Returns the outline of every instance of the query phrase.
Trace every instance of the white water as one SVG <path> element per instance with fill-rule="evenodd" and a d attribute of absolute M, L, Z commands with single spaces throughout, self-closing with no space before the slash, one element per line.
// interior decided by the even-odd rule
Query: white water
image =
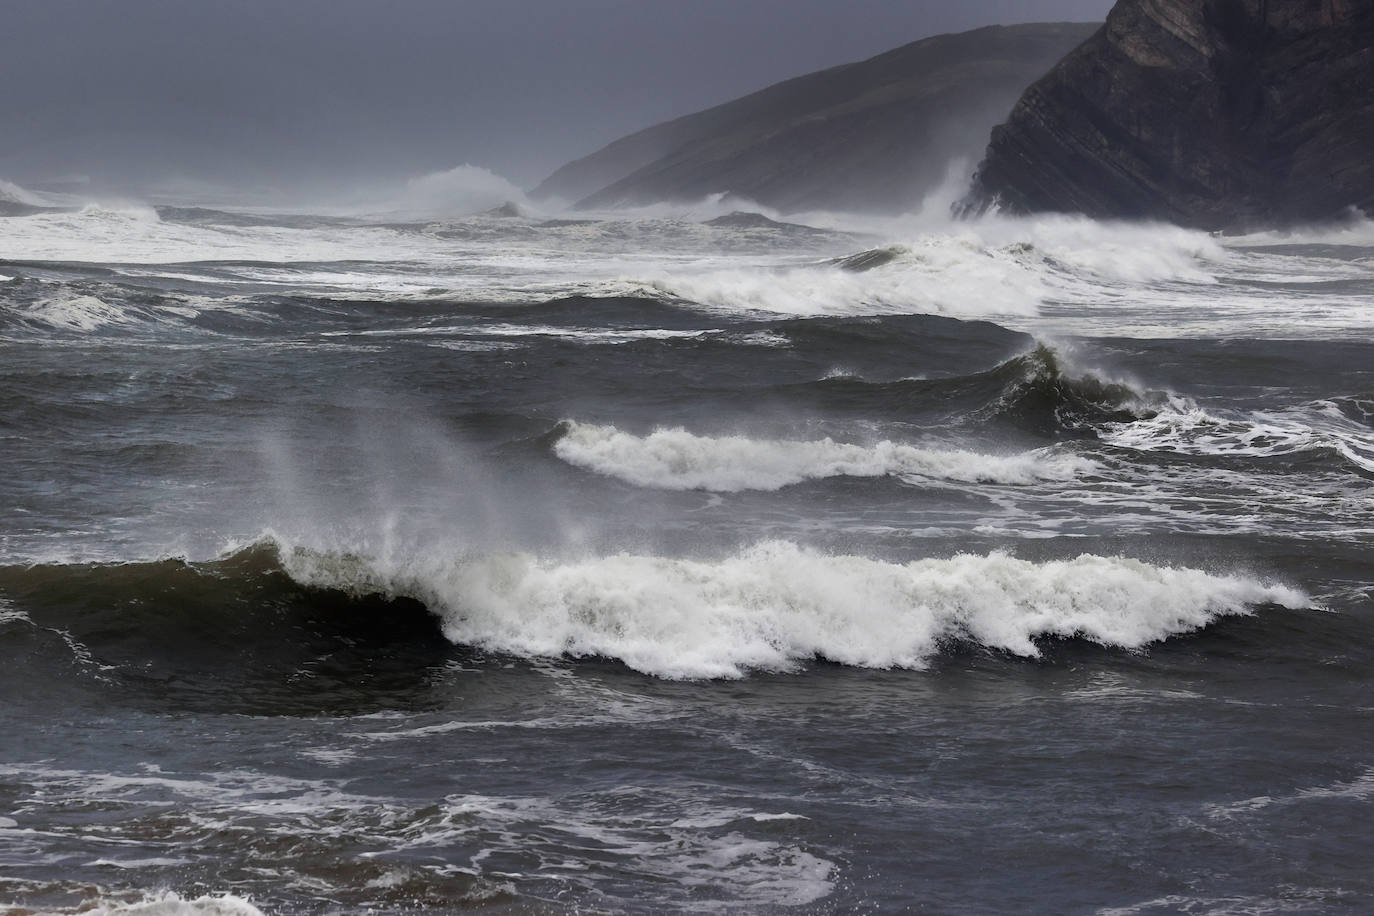
<path fill-rule="evenodd" d="M 1049 480 L 1064 481 L 1094 470 L 1094 462 L 1045 449 L 1005 456 L 980 454 L 961 450 L 924 448 L 885 440 L 869 446 L 839 443 L 827 438 L 817 441 L 758 440 L 743 436 L 701 437 L 680 428 L 660 429 L 642 438 L 609 426 L 571 423 L 567 432 L 555 445 L 555 454 L 568 463 L 640 486 L 674 490 L 701 490 L 723 492 L 778 489 L 807 480 L 842 476 L 859 477 L 895 476 L 915 485 L 945 481 L 1023 485 Z"/>
<path fill-rule="evenodd" d="M 65 916 L 78 913 L 82 916 L 264 916 L 263 912 L 246 900 L 232 895 L 185 898 L 170 890 L 144 894 L 139 900 L 97 899 L 70 909 L 31 909 L 24 907 L 0 905 L 0 916 Z"/>
<path fill-rule="evenodd" d="M 1114 446 L 1143 451 L 1161 451 L 1198 455 L 1261 458 L 1327 450 L 1334 451 L 1364 470 L 1374 472 L 1374 430 L 1348 418 L 1332 402 L 1320 402 L 1280 411 L 1219 415 L 1184 401 L 1179 401 L 1152 417 L 1115 425 L 1104 432 L 1103 441 Z"/>
<path fill-rule="evenodd" d="M 1245 614 L 1265 602 L 1303 609 L 1312 603 L 1298 590 L 1234 575 L 1215 575 L 1194 569 L 1159 567 L 1128 559 L 1088 556 L 1036 564 L 1000 553 L 898 564 L 856 556 L 834 556 L 781 541 L 760 543 L 723 559 L 707 561 L 624 554 L 560 563 L 527 555 L 459 556 L 408 553 L 384 559 L 279 548 L 287 573 L 305 585 L 420 599 L 439 617 L 451 642 L 532 657 L 601 656 L 616 659 L 639 671 L 666 678 L 739 678 L 754 670 L 787 671 L 817 656 L 846 666 L 922 669 L 951 641 L 968 640 L 985 647 L 1027 657 L 1038 657 L 1037 639 L 1079 637 L 1108 646 L 1134 649 L 1206 626 L 1220 615 Z"/>
<path fill-rule="evenodd" d="M 616 875 L 640 874 L 663 886 L 666 901 L 681 887 L 761 908 L 812 903 L 832 893 L 835 864 L 809 852 L 786 829 L 759 826 L 807 820 L 784 810 L 746 808 L 703 795 L 689 787 L 643 789 L 627 786 L 561 796 L 449 794 L 420 802 L 352 791 L 344 780 L 299 778 L 257 769 L 222 769 L 208 773 L 166 773 L 148 764 L 133 772 L 106 772 L 33 765 L 21 767 L 0 764 L 0 776 L 23 779 L 40 797 L 65 799 L 72 806 L 122 812 L 98 839 L 116 851 L 147 844 L 130 810 L 177 810 L 194 824 L 179 852 L 212 866 L 219 849 L 197 850 L 194 838 L 239 837 L 248 856 L 277 865 L 274 838 L 291 837 L 305 864 L 273 869 L 278 886 L 348 900 L 364 890 L 369 903 L 341 904 L 333 912 L 369 912 L 373 906 L 432 907 L 445 879 L 457 878 L 447 899 L 450 909 L 478 909 L 499 895 L 512 893 L 511 876 L 490 863 L 512 855 L 536 854 L 547 862 L 563 862 L 584 874 L 602 867 L 594 855 L 584 858 L 569 850 L 594 850 L 613 856 Z M 149 894 L 108 895 L 50 914 L 95 913 L 104 916 L 263 916 L 250 902 L 234 896 L 187 897 L 166 891 Z M 342 870 L 322 864 L 335 861 L 340 844 L 370 848 Z M 406 729 L 379 733 L 390 740 L 423 742 L 442 731 Z M 577 729 L 576 717 L 565 717 L 540 727 Z M 35 916 L 29 909 L 12 910 L 0 903 L 0 916 Z M 67 838 L 76 843 L 95 839 L 75 826 Z M 339 738 L 337 720 L 318 734 Z M 557 881 L 561 869 L 554 867 L 539 876 Z M 652 907 L 665 901 L 639 900 Z"/>
<path fill-rule="evenodd" d="M 107 303 L 97 297 L 88 295 L 76 295 L 65 290 L 54 297 L 42 300 L 19 312 L 30 321 L 56 329 L 74 331 L 91 331 L 108 326 L 132 323 L 138 319 L 129 310 L 119 305 Z"/>
<path fill-rule="evenodd" d="M 954 222 L 927 214 L 902 220 L 811 214 L 823 232 L 784 227 L 713 226 L 701 221 L 721 208 L 719 201 L 704 212 L 690 207 L 647 214 L 569 214 L 571 221 L 531 212 L 511 219 L 484 215 L 405 226 L 357 223 L 258 225 L 168 222 L 141 204 L 95 204 L 79 210 L 0 219 L 0 253 L 15 260 L 80 261 L 118 265 L 132 277 L 158 275 L 210 283 L 310 289 L 342 297 L 431 298 L 438 295 L 489 301 L 530 302 L 572 295 L 672 296 L 718 312 L 791 316 L 927 313 L 992 318 L 1030 330 L 1131 333 L 1145 337 L 1226 331 L 1261 336 L 1301 336 L 1311 329 L 1374 329 L 1367 285 L 1374 282 L 1374 258 L 1307 250 L 1297 253 L 1271 247 L 1338 239 L 1344 246 L 1369 245 L 1374 233 L 1366 224 L 1288 237 L 1226 240 L 1166 225 L 1105 223 L 1065 216 Z M 413 194 L 481 193 L 484 204 L 508 191 L 495 176 L 457 171 L 418 178 Z M 865 271 L 848 271 L 832 261 L 877 246 L 892 250 L 892 261 Z M 195 265 L 204 261 L 221 262 L 211 276 Z M 1306 282 L 1311 295 L 1288 288 Z"/>

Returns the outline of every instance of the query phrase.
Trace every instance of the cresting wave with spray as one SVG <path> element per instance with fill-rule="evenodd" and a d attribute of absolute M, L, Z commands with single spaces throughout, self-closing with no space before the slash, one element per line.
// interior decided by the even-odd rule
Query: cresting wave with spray
<path fill-rule="evenodd" d="M 458 643 L 530 656 L 609 656 L 645 673 L 672 678 L 742 677 L 752 670 L 791 670 L 812 657 L 867 668 L 923 668 L 943 646 L 960 641 L 1034 658 L 1037 638 L 1081 638 L 1119 648 L 1138 648 L 1206 625 L 1218 616 L 1249 613 L 1256 605 L 1274 604 L 1292 609 L 1311 608 L 1312 601 L 1297 589 L 1239 576 L 1216 576 L 1198 570 L 1151 566 L 1137 561 L 1089 556 L 1038 564 L 999 554 L 895 564 L 855 556 L 831 556 L 784 542 L 766 542 L 714 562 L 624 554 L 571 563 L 546 561 L 530 556 L 446 557 L 441 553 L 372 558 L 281 548 L 282 567 L 300 583 L 354 593 L 417 598 L 441 618 L 446 636 Z"/>
<path fill-rule="evenodd" d="M 118 647 L 141 643 L 145 626 L 164 633 L 147 648 L 175 665 L 177 653 L 204 654 L 218 637 L 245 641 L 233 651 L 251 659 L 258 639 L 274 654 L 295 657 L 278 641 L 301 639 L 311 630 L 353 627 L 353 639 L 423 639 L 417 619 L 383 603 L 409 598 L 425 606 L 451 644 L 530 658 L 609 658 L 654 676 L 672 679 L 740 678 L 756 671 L 796 671 L 814 658 L 867 669 L 924 669 L 944 650 L 964 644 L 1031 659 L 1040 656 L 1039 642 L 1049 639 L 1082 639 L 1112 648 L 1135 649 L 1204 627 L 1218 617 L 1247 614 L 1265 604 L 1300 610 L 1315 606 L 1300 589 L 1245 575 L 1223 575 L 1095 555 L 1033 563 L 1001 552 L 899 563 L 822 552 L 784 541 L 762 542 L 720 558 L 693 559 L 624 553 L 583 559 L 548 559 L 529 554 L 485 555 L 431 544 L 379 555 L 307 549 L 274 536 L 219 561 L 189 564 L 180 560 L 87 567 L 0 568 L 0 585 L 34 607 L 60 606 L 62 590 L 79 581 L 106 594 L 113 608 L 59 621 L 70 652 L 101 677 L 132 673 L 153 661 Z M 296 630 L 272 621 L 272 610 L 248 612 L 255 603 L 270 609 L 286 600 L 306 614 Z M 293 595 L 279 579 L 283 573 L 308 591 Z M 13 624 L 28 629 L 39 624 L 19 615 Z M 370 601 L 351 610 L 340 598 Z"/>

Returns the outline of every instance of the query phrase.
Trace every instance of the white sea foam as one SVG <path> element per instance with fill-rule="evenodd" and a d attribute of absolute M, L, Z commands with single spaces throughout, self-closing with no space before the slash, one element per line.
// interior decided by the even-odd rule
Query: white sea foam
<path fill-rule="evenodd" d="M 1323 911 L 1333 908 L 1333 901 L 1353 895 L 1341 888 L 1296 888 L 1285 886 L 1283 894 L 1275 896 L 1254 895 L 1220 896 L 1172 894 L 1127 905 L 1102 908 L 1096 911 L 1096 916 L 1158 916 L 1162 914 L 1204 914 L 1208 916 L 1289 916 Z"/>
<path fill-rule="evenodd" d="M 555 798 L 466 794 L 430 799 L 417 808 L 393 798 L 357 794 L 344 788 L 346 780 L 306 780 L 249 770 L 227 770 L 211 774 L 177 775 L 148 764 L 133 774 L 0 764 L 0 777 L 19 777 L 46 804 L 84 810 L 92 804 L 126 814 L 96 838 L 77 819 L 52 831 L 76 844 L 91 844 L 102 853 L 148 844 L 148 820 L 132 812 L 185 811 L 192 832 L 177 834 L 182 849 L 194 849 L 197 836 L 211 847 L 200 857 L 209 860 L 217 839 L 236 837 L 259 857 L 280 853 L 275 839 L 287 835 L 304 854 L 275 874 L 279 889 L 304 888 L 313 898 L 330 897 L 350 912 L 361 911 L 356 892 L 393 886 L 398 866 L 386 860 L 400 852 L 414 863 L 443 861 L 446 866 L 414 865 L 411 874 L 433 881 L 452 868 L 477 880 L 463 882 L 454 906 L 476 902 L 495 891 L 516 892 L 509 881 L 522 876 L 492 870 L 487 860 L 534 855 L 542 865 L 540 878 L 552 871 L 598 874 L 607 867 L 622 880 L 627 873 L 652 879 L 636 891 L 638 904 L 676 909 L 683 888 L 689 888 L 696 904 L 717 899 L 757 908 L 811 903 L 832 892 L 834 864 L 808 852 L 790 833 L 789 823 L 803 820 L 784 810 L 762 810 L 721 804 L 693 786 L 641 788 L 619 786 Z M 240 898 L 215 896 L 189 900 L 172 894 L 142 895 L 112 895 L 61 911 L 126 916 L 250 916 L 259 912 Z M 347 872 L 312 869 L 313 851 L 328 852 L 344 838 L 367 849 Z M 267 849 L 253 849 L 264 838 Z"/>
<path fill-rule="evenodd" d="M 589 865 L 561 844 L 550 845 L 546 837 L 566 834 L 617 861 L 617 871 L 628 868 L 679 889 L 690 889 L 695 909 L 737 908 L 762 909 L 811 904 L 833 893 L 835 865 L 786 839 L 786 826 L 795 816 L 716 805 L 690 785 L 677 788 L 620 788 L 572 807 L 542 798 L 496 798 L 474 795 L 448 796 L 441 805 L 443 816 L 406 846 L 444 849 L 472 835 L 471 821 L 499 829 L 505 837 L 522 839 L 521 849 L 540 851 L 547 868 L 583 872 Z M 674 891 L 658 899 L 645 899 L 641 888 L 639 905 L 659 903 L 659 908 L 678 909 Z M 773 823 L 766 838 L 748 835 L 761 823 Z M 724 893 L 724 906 L 712 904 Z"/>
<path fill-rule="evenodd" d="M 683 220 L 702 222 L 740 212 L 755 213 L 775 221 L 781 222 L 794 219 L 770 207 L 747 198 L 727 192 L 716 192 L 697 200 L 664 202 L 593 210 L 571 210 L 567 202 L 562 202 L 567 215 L 581 216 L 609 221 L 616 220 Z M 800 223 L 807 223 L 805 219 L 795 219 Z"/>
<path fill-rule="evenodd" d="M 7 599 L 0 597 L 0 626 L 11 623 L 31 623 L 31 620 L 25 612 L 14 607 L 13 603 Z"/>
<path fill-rule="evenodd" d="M 980 250 L 959 239 L 941 238 L 918 244 L 920 250 L 908 249 L 895 262 L 862 273 L 827 264 L 781 265 L 763 269 L 748 264 L 706 271 L 668 269 L 660 277 L 642 280 L 647 290 L 724 311 L 798 316 L 908 314 L 940 314 L 958 317 L 1033 316 L 1046 293 L 1041 278 L 1018 262 L 1023 253 L 1012 249 Z"/>
<path fill-rule="evenodd" d="M 417 235 L 383 227 L 339 227 L 295 228 L 284 226 L 200 225 L 161 220 L 155 209 L 139 203 L 90 205 L 82 209 L 0 220 L 0 243 L 8 258 L 148 265 L 211 261 L 244 261 L 286 263 L 298 261 L 406 261 L 423 252 L 437 258 L 436 246 L 417 241 Z M 369 276 L 395 273 L 390 269 L 369 272 Z M 349 263 L 344 270 L 356 270 L 356 263 Z"/>
<path fill-rule="evenodd" d="M 1023 329 L 1032 317 L 1039 332 L 1149 336 L 1240 334 L 1268 337 L 1308 336 L 1340 329 L 1374 330 L 1374 309 L 1369 306 L 1369 290 L 1374 282 L 1374 259 L 1345 260 L 1232 246 L 1208 234 L 1166 225 L 1099 222 L 1080 217 L 1046 216 L 921 226 L 908 232 L 900 222 L 875 227 L 893 259 L 869 270 L 854 272 L 834 263 L 747 263 L 662 266 L 660 276 L 640 279 L 646 288 L 722 311 L 792 316 L 930 313 L 962 318 L 988 318 Z M 1312 284 L 1321 295 L 1293 295 L 1293 283 Z"/>
<path fill-rule="evenodd" d="M 1159 567 L 1128 559 L 1087 556 L 1037 564 L 999 553 L 897 564 L 855 556 L 831 556 L 784 542 L 763 542 L 722 560 L 708 561 L 622 554 L 575 562 L 559 562 L 522 555 L 452 557 L 411 553 L 380 559 L 282 548 L 282 562 L 292 577 L 307 585 L 417 598 L 440 616 L 446 634 L 453 642 L 534 657 L 601 656 L 618 659 L 636 670 L 668 678 L 738 678 L 753 670 L 788 670 L 815 656 L 850 666 L 922 669 L 950 640 L 966 640 L 1021 656 L 1038 657 L 1038 637 L 1081 637 L 1110 647 L 1136 648 L 1205 626 L 1220 615 L 1244 614 L 1264 602 L 1302 609 L 1312 602 L 1298 590 L 1237 575 L 1215 575 L 1194 569 Z"/>
<path fill-rule="evenodd" d="M 976 220 L 952 220 L 944 210 L 887 218 L 846 214 L 807 214 L 797 218 L 814 225 L 885 238 L 893 242 L 916 240 L 913 251 L 946 239 L 959 239 L 968 250 L 977 252 L 1008 249 L 1035 256 L 1027 264 L 1041 263 L 1093 274 L 1100 279 L 1133 283 L 1175 281 L 1215 285 L 1215 268 L 1229 259 L 1229 251 L 1222 241 L 1208 234 L 1163 223 L 1100 221 L 1077 215 L 1049 214 L 1026 217 L 987 216 Z"/>
<path fill-rule="evenodd" d="M 1016 220 L 996 218 L 965 223 L 921 219 L 913 226 L 897 222 L 869 221 L 868 230 L 879 227 L 883 237 L 898 243 L 889 247 L 891 261 L 865 271 L 848 270 L 839 264 L 777 265 L 768 271 L 744 265 L 722 269 L 672 271 L 646 284 L 657 291 L 720 309 L 793 315 L 927 313 L 964 317 L 1033 316 L 1046 301 L 1097 302 L 1148 284 L 1216 285 L 1219 267 L 1230 256 L 1222 245 L 1206 234 L 1165 225 L 1100 223 L 1082 217 L 1046 216 Z M 845 229 L 860 229 L 865 224 L 840 221 Z"/>
<path fill-rule="evenodd" d="M 962 450 L 934 449 L 884 441 L 869 446 L 838 443 L 829 438 L 816 441 L 759 440 L 742 436 L 702 437 L 680 428 L 660 429 L 641 437 L 606 426 L 572 422 L 553 450 L 569 464 L 645 487 L 723 492 L 778 489 L 807 480 L 835 477 L 898 477 L 913 484 L 946 481 L 1024 485 L 1049 480 L 1064 481 L 1092 471 L 1097 465 L 1085 459 L 1044 449 L 1006 456 L 986 455 Z"/>
<path fill-rule="evenodd" d="M 532 213 L 503 179 L 478 169 L 462 168 L 417 179 L 396 205 L 446 214 L 513 199 L 521 202 L 521 217 L 475 216 L 402 226 L 334 222 L 248 225 L 238 222 L 159 220 L 156 211 L 139 204 L 107 204 L 0 220 L 0 249 L 14 259 L 118 263 L 124 273 L 179 277 L 219 285 L 283 286 L 343 297 L 407 300 L 441 295 L 477 301 L 530 302 L 569 296 L 669 296 L 718 313 L 783 316 L 925 314 L 992 319 L 1020 328 L 1035 320 L 1037 331 L 1172 336 L 1205 333 L 1293 336 L 1342 329 L 1374 329 L 1367 284 L 1374 283 L 1374 260 L 1270 249 L 1259 243 L 1305 242 L 1303 238 L 1227 240 L 1167 225 L 1113 223 L 1066 216 L 955 222 L 931 214 L 893 219 L 811 213 L 802 221 L 823 228 L 713 225 L 698 220 L 739 203 L 706 202 L 702 207 L 551 221 Z M 867 271 L 847 270 L 835 261 L 870 246 L 888 248 L 896 257 Z M 1321 287 L 1321 295 L 1291 295 L 1297 281 Z M 1340 238 L 1349 245 L 1367 241 L 1356 226 Z M 196 261 L 218 264 L 203 274 Z"/>
<path fill-rule="evenodd" d="M 56 329 L 76 331 L 92 331 L 103 327 L 133 323 L 135 319 L 121 306 L 108 303 L 94 296 L 65 293 L 38 302 L 21 310 L 21 314 L 30 320 Z"/>
<path fill-rule="evenodd" d="M 1323 226 L 1310 226 L 1291 229 L 1271 230 L 1228 239 L 1226 244 L 1237 247 L 1285 245 L 1345 245 L 1357 247 L 1374 247 L 1374 219 L 1359 213 L 1354 213 L 1352 219 Z"/>
<path fill-rule="evenodd" d="M 1213 820 L 1236 820 L 1273 808 L 1283 808 L 1315 801 L 1338 799 L 1365 802 L 1374 800 L 1374 768 L 1366 768 L 1364 772 L 1352 780 L 1304 788 L 1292 793 L 1276 797 L 1268 795 L 1254 797 L 1226 804 L 1210 804 L 1205 807 L 1206 816 Z"/>
<path fill-rule="evenodd" d="M 112 288 L 79 291 L 53 284 L 54 292 L 28 303 L 10 306 L 13 315 L 32 327 L 37 326 L 58 331 L 91 332 L 109 328 L 126 327 L 142 324 L 159 324 L 196 318 L 203 310 L 227 307 L 225 301 L 189 296 L 174 300 L 169 297 L 155 304 L 134 305 L 117 302 L 120 291 Z M 109 301 L 101 296 L 108 296 L 116 301 Z"/>
<path fill-rule="evenodd" d="M 1176 401 L 1155 416 L 1109 427 L 1103 432 L 1103 441 L 1114 446 L 1143 451 L 1163 451 L 1195 455 L 1253 457 L 1261 458 L 1331 449 L 1364 470 L 1374 472 L 1374 431 L 1345 417 L 1334 403 L 1325 401 L 1281 411 L 1219 415 L 1186 401 Z"/>
<path fill-rule="evenodd" d="M 984 245 L 1022 245 L 1046 258 L 1046 266 L 1099 280 L 1130 284 L 1177 282 L 1212 286 L 1217 283 L 1216 269 L 1230 257 L 1221 242 L 1206 233 L 1165 224 L 1101 222 L 1079 216 L 1047 215 L 1023 219 L 992 219 L 975 224 Z"/>
<path fill-rule="evenodd" d="M 493 323 L 437 325 L 357 331 L 353 330 L 322 333 L 323 337 L 345 336 L 354 337 L 398 337 L 440 335 L 458 335 L 480 337 L 504 337 L 508 338 L 537 337 L 559 338 L 593 344 L 620 344 L 643 340 L 697 339 L 724 335 L 719 331 L 646 328 L 615 329 L 525 324 Z"/>
<path fill-rule="evenodd" d="M 35 910 L 24 907 L 10 907 L 0 904 L 0 916 L 7 913 L 22 913 L 31 916 L 56 916 L 79 913 L 83 916 L 264 916 L 263 912 L 245 899 L 231 895 L 215 896 L 209 895 L 188 899 L 170 891 L 147 893 L 139 900 L 97 899 L 70 909 Z"/>

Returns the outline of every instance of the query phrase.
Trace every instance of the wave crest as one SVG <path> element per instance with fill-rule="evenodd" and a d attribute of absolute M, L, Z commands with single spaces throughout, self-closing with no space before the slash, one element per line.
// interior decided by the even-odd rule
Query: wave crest
<path fill-rule="evenodd" d="M 1061 353 L 1040 342 L 1033 351 L 1009 361 L 985 374 L 1003 385 L 1001 392 L 982 412 L 992 416 L 1005 418 L 1018 424 L 1045 432 L 1058 431 L 1095 433 L 1103 424 L 1132 421 L 1155 416 L 1165 399 L 1160 393 L 1138 391 L 1129 385 L 1088 372 L 1070 374 Z"/>

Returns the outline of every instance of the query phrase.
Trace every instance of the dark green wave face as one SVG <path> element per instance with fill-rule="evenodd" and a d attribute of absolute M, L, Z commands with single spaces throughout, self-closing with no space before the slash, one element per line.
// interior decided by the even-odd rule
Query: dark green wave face
<path fill-rule="evenodd" d="M 420 702 L 433 675 L 462 654 L 443 639 L 431 617 L 415 602 L 301 587 L 284 574 L 271 547 L 248 548 L 219 561 L 191 564 L 176 559 L 145 563 L 10 567 L 0 570 L 0 591 L 26 610 L 25 626 L 13 625 L 10 636 L 28 645 L 34 657 L 14 683 L 35 682 L 46 668 L 66 669 L 72 686 L 143 708 L 174 711 L 203 710 L 261 715 L 345 714 L 403 707 Z"/>
<path fill-rule="evenodd" d="M 215 913 L 698 912 L 1336 912 L 1374 896 L 1363 862 L 1374 747 L 1366 717 L 1374 623 L 1368 548 L 1374 532 L 1374 236 L 1367 224 L 1224 240 L 1178 229 L 1073 220 L 792 219 L 712 202 L 633 215 L 506 210 L 434 222 L 163 207 L 43 207 L 0 218 L 0 845 L 0 910 L 136 913 L 140 904 Z"/>

